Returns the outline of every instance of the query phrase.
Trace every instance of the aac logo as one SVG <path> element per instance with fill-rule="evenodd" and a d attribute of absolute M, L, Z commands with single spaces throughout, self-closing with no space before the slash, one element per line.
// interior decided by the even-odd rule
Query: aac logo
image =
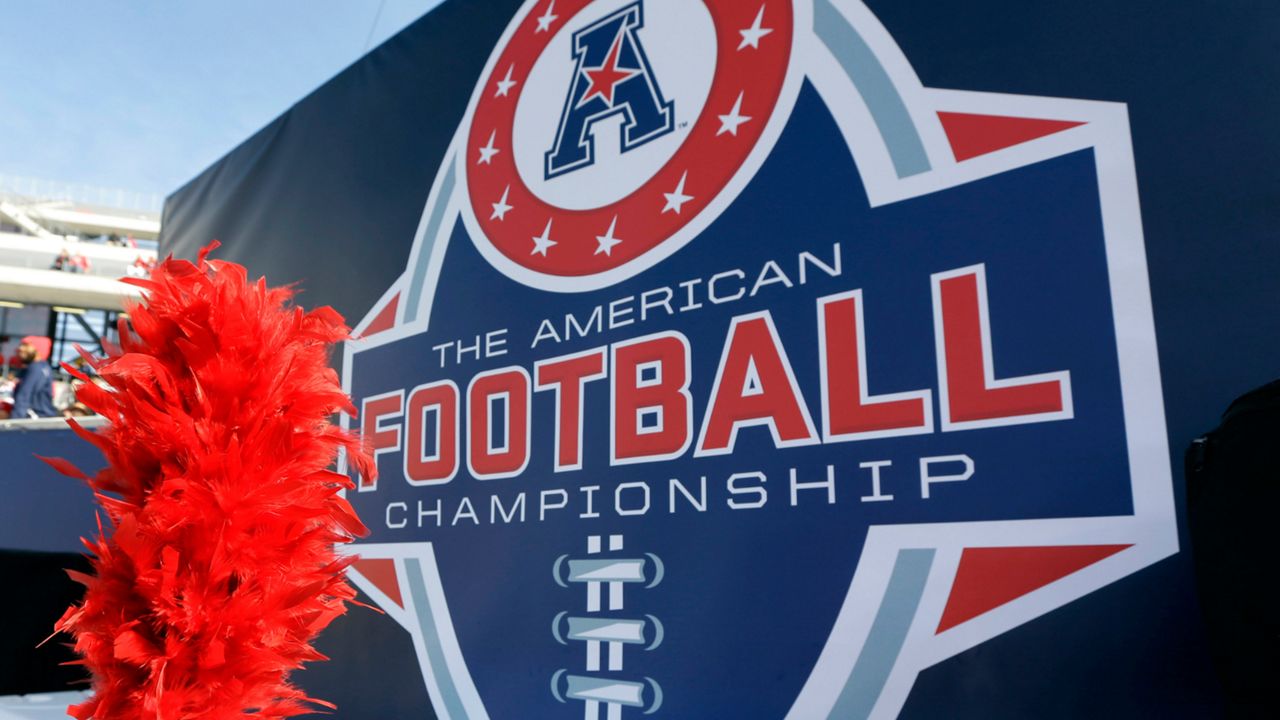
<path fill-rule="evenodd" d="M 464 218 L 476 226 L 480 251 L 506 273 L 542 289 L 604 287 L 656 263 L 692 239 L 751 176 L 752 167 L 762 162 L 786 115 L 777 111 L 785 87 L 791 93 L 800 80 L 792 60 L 792 6 L 777 0 L 759 5 L 732 0 L 665 0 L 661 2 L 593 3 L 559 0 L 521 18 L 498 53 L 469 118 L 466 160 L 459 166 L 470 202 L 463 208 Z"/>
<path fill-rule="evenodd" d="M 1127 113 L 1121 104 L 926 88 L 872 12 L 856 0 L 526 0 L 495 46 L 427 198 L 406 268 L 344 346 L 344 380 L 382 473 L 359 481 L 350 501 L 374 529 L 351 570 L 354 582 L 411 635 L 436 716 L 453 720 L 515 717 L 614 720 L 643 717 L 895 718 L 922 671 L 1178 552 L 1167 438 Z"/>
<path fill-rule="evenodd" d="M 597 122 L 615 114 L 622 114 L 625 120 L 621 130 L 621 152 L 625 152 L 672 131 L 674 124 L 673 104 L 665 100 L 645 54 L 637 31 L 643 27 L 643 5 L 636 2 L 574 33 L 572 43 L 576 64 L 553 147 L 546 154 L 546 179 L 592 164 L 594 160 L 594 141 L 591 132 Z"/>

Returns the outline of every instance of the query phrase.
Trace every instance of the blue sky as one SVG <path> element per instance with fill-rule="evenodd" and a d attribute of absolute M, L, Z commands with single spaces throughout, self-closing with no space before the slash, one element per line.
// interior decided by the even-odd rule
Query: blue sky
<path fill-rule="evenodd" d="M 332 76 L 438 4 L 440 0 L 135 0 L 126 1 L 60 0 L 53 2 L 0 2 L 0 173 L 164 195 L 174 190 Z"/>

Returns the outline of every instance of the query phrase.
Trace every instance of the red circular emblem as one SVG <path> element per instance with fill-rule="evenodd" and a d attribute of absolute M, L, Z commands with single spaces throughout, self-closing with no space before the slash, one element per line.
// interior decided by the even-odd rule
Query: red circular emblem
<path fill-rule="evenodd" d="M 485 237 L 505 258 L 533 272 L 556 276 L 587 276 L 612 270 L 648 253 L 683 229 L 724 190 L 758 142 L 781 96 L 792 49 L 793 17 L 790 1 L 703 0 L 714 29 L 714 72 L 698 117 L 680 117 L 681 97 L 673 98 L 682 138 L 674 152 L 650 177 L 628 179 L 635 189 L 594 208 L 566 208 L 538 196 L 522 178 L 515 153 L 517 108 L 525 100 L 530 72 L 559 32 L 573 30 L 572 45 L 581 56 L 564 81 L 568 93 L 539 100 L 538 110 L 561 115 L 561 134 L 571 111 L 592 102 L 634 124 L 632 111 L 620 107 L 624 82 L 651 71 L 634 34 L 626 37 L 625 17 L 603 30 L 616 36 L 591 55 L 588 32 L 627 11 L 643 12 L 639 1 L 598 19 L 590 13 L 601 6 L 586 0 L 538 0 L 518 22 L 481 85 L 461 158 L 472 214 Z M 651 51 L 662 39 L 643 36 Z M 547 176 L 555 172 L 548 150 Z M 546 149 L 557 139 L 547 136 Z"/>

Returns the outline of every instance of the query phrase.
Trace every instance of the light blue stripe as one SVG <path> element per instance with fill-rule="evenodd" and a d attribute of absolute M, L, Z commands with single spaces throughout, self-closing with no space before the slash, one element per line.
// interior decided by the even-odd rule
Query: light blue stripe
<path fill-rule="evenodd" d="M 905 104 L 889 76 L 868 45 L 840 12 L 833 7 L 829 0 L 816 0 L 814 4 L 814 32 L 836 59 L 864 99 L 886 145 L 899 179 L 928 171 L 931 167 L 923 144 Z"/>
<path fill-rule="evenodd" d="M 572 675 L 567 675 L 567 696 L 574 699 L 595 701 L 634 707 L 643 707 L 643 691 L 646 687 L 644 683 L 614 679 Z"/>
<path fill-rule="evenodd" d="M 420 306 L 433 246 L 443 219 L 444 212 L 453 193 L 455 182 L 455 161 L 450 155 L 446 160 L 447 171 L 440 188 L 435 204 L 432 208 L 417 256 L 417 262 L 410 281 L 404 316 L 406 322 L 416 321 Z"/>
<path fill-rule="evenodd" d="M 596 560 L 582 559 L 569 561 L 569 582 L 609 581 L 616 582 L 645 582 L 644 559 L 606 559 Z"/>
<path fill-rule="evenodd" d="M 420 561 L 416 558 L 406 558 L 405 563 L 410 593 L 421 630 L 427 655 L 428 670 L 435 680 L 440 692 L 440 699 L 449 718 L 453 720 L 465 720 L 467 716 L 458 692 L 448 668 L 433 618 Z"/>
<path fill-rule="evenodd" d="M 917 610 L 935 553 L 933 549 L 905 549 L 899 551 L 883 598 L 863 648 L 828 718 L 843 720 L 860 720 L 870 715 L 895 664 Z"/>
<path fill-rule="evenodd" d="M 586 641 L 593 640 L 619 642 L 630 644 L 644 644 L 645 620 L 571 617 L 568 618 L 569 631 L 568 635 L 569 639 Z"/>

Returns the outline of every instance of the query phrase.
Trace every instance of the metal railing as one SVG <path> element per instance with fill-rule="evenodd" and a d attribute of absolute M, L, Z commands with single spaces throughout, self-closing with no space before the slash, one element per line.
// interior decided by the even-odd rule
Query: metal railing
<path fill-rule="evenodd" d="M 75 183 L 68 183 L 30 177 L 0 174 L 0 195 L 7 194 L 19 196 L 31 200 L 66 201 L 97 206 L 160 213 L 163 207 L 163 196 L 157 193 L 147 193 Z"/>

